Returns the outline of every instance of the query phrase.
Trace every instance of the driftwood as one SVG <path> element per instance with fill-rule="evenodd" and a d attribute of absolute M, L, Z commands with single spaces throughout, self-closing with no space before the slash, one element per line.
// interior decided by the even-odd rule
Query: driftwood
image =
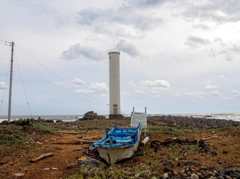
<path fill-rule="evenodd" d="M 195 145 L 199 143 L 203 143 L 201 142 L 211 139 L 219 137 L 217 136 L 208 136 L 210 137 L 206 137 L 199 140 L 192 140 L 184 139 L 186 140 L 181 140 L 177 138 L 170 139 L 166 139 L 162 142 L 157 140 L 153 140 L 150 145 L 151 145 L 151 148 L 160 149 L 158 148 L 162 145 L 163 146 L 167 146 L 175 144 L 188 144 Z"/>
<path fill-rule="evenodd" d="M 31 160 L 29 161 L 33 163 L 34 162 L 36 162 L 42 159 L 43 159 L 53 156 L 53 153 L 48 153 L 44 154 L 38 157 Z"/>
<path fill-rule="evenodd" d="M 64 144 L 75 145 L 84 144 L 88 144 L 96 142 L 96 141 L 82 140 L 76 140 L 78 141 L 68 142 L 55 142 L 51 144 Z"/>
<path fill-rule="evenodd" d="M 81 134 L 78 132 L 60 132 L 63 134 L 72 134 L 76 135 L 77 134 Z"/>
<path fill-rule="evenodd" d="M 208 137 L 202 138 L 203 142 L 204 141 L 214 138 L 217 138 L 219 136 L 210 136 Z"/>
<path fill-rule="evenodd" d="M 73 150 L 73 152 L 81 150 L 81 148 L 76 148 L 78 149 Z"/>

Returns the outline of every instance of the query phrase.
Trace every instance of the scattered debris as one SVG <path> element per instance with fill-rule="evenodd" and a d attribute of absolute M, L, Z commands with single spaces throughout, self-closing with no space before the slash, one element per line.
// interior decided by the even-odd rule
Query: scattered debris
<path fill-rule="evenodd" d="M 142 143 L 141 141 L 140 146 L 145 146 L 150 139 L 148 136 L 143 139 L 145 140 L 142 140 Z"/>
<path fill-rule="evenodd" d="M 51 144 L 66 144 L 75 145 L 84 144 L 88 144 L 96 142 L 96 141 L 82 140 L 75 140 L 77 141 L 69 142 L 54 142 Z"/>
<path fill-rule="evenodd" d="M 98 160 L 90 157 L 84 156 L 82 157 L 80 157 L 77 162 L 78 165 L 83 165 L 94 164 L 98 164 L 101 162 Z"/>
<path fill-rule="evenodd" d="M 43 159 L 53 156 L 53 153 L 48 153 L 44 154 L 38 157 L 31 160 L 29 161 L 33 163 L 34 162 L 36 162 L 42 159 Z"/>
<path fill-rule="evenodd" d="M 76 148 L 78 149 L 73 150 L 73 152 L 81 150 L 81 148 Z"/>
<path fill-rule="evenodd" d="M 154 152 L 157 152 L 160 148 L 160 146 L 167 146 L 177 144 L 194 145 L 198 144 L 199 148 L 201 148 L 204 152 L 209 151 L 213 156 L 217 155 L 215 151 L 211 151 L 209 150 L 204 142 L 204 141 L 218 137 L 219 136 L 211 136 L 204 138 L 199 140 L 199 141 L 194 139 L 190 140 L 189 139 L 181 140 L 177 138 L 170 139 L 166 139 L 162 142 L 157 140 L 153 140 L 150 145 L 152 146 L 150 147 L 154 149 Z"/>
<path fill-rule="evenodd" d="M 38 142 L 36 142 L 36 144 L 41 145 L 44 143 Z"/>
<path fill-rule="evenodd" d="M 24 179 L 24 174 L 20 173 L 15 173 L 13 177 L 13 179 Z"/>

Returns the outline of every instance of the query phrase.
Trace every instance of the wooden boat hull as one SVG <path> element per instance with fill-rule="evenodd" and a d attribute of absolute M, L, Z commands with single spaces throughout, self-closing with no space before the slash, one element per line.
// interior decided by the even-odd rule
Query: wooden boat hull
<path fill-rule="evenodd" d="M 117 128 L 115 124 L 114 123 L 114 127 L 109 133 L 107 128 L 106 130 L 106 136 L 94 143 L 92 145 L 97 148 L 100 157 L 104 159 L 108 164 L 114 164 L 119 161 L 132 157 L 136 151 L 137 151 L 140 139 L 142 129 L 140 124 L 135 128 Z"/>
<path fill-rule="evenodd" d="M 100 148 L 99 146 L 98 150 L 100 157 L 104 159 L 108 164 L 115 164 L 115 163 L 120 161 L 124 159 L 126 159 L 132 157 L 137 150 L 138 146 L 138 143 L 137 145 L 126 148 L 111 148 L 105 149 L 107 148 Z"/>

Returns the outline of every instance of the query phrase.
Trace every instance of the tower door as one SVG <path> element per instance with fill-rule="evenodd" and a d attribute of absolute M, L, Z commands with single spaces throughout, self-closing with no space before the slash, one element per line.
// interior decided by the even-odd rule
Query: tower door
<path fill-rule="evenodd" d="M 114 104 L 113 107 L 113 112 L 114 114 L 118 114 L 117 105 L 118 104 Z"/>

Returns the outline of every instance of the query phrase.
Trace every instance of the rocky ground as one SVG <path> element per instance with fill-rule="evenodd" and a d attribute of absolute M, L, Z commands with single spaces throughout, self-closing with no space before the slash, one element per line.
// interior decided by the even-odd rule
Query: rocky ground
<path fill-rule="evenodd" d="M 41 179 L 43 178 L 50 179 L 101 178 L 142 178 L 146 179 L 151 178 L 170 178 L 175 179 L 180 178 L 203 179 L 207 178 L 216 179 L 236 179 L 240 178 L 240 122 L 226 120 L 208 119 L 204 118 L 198 119 L 187 117 L 165 116 L 153 116 L 148 118 L 148 133 L 150 140 L 141 152 L 140 150 L 137 156 L 108 167 L 108 165 L 89 150 L 89 142 L 95 141 L 104 136 L 105 132 L 105 127 L 111 128 L 115 122 L 119 126 L 129 126 L 131 119 L 119 120 L 110 120 L 104 119 L 92 120 L 88 120 L 66 123 L 59 121 L 59 123 L 44 123 L 44 120 L 34 124 L 33 126 L 29 123 L 25 125 L 15 124 L 0 124 L 0 178 L 8 179 L 13 178 L 14 173 L 23 173 L 25 179 Z M 88 162 L 79 162 L 79 158 L 86 155 L 100 159 L 100 163 Z M 40 155 L 52 152 L 53 156 L 34 162 L 30 161 Z"/>

